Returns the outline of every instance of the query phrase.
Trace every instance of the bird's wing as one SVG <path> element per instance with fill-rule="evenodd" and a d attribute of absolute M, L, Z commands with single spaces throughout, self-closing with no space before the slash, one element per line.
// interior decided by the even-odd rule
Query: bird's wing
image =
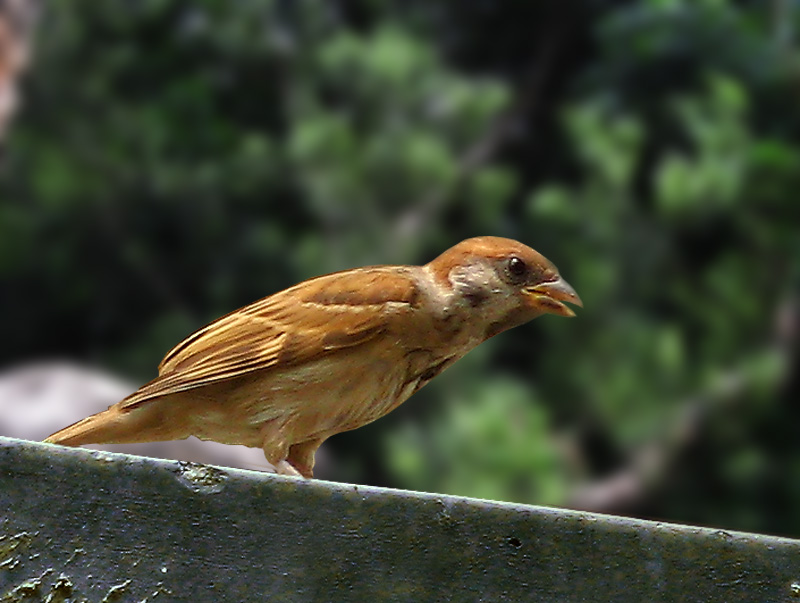
<path fill-rule="evenodd" d="M 366 343 L 389 329 L 396 328 L 399 320 L 419 303 L 419 292 L 409 269 L 377 267 L 341 272 L 315 278 L 244 307 L 213 322 L 197 331 L 167 353 L 159 366 L 159 377 L 142 387 L 123 402 L 123 408 L 131 408 L 151 399 L 235 378 L 256 371 L 272 368 L 278 369 L 307 363 L 333 351 Z"/>

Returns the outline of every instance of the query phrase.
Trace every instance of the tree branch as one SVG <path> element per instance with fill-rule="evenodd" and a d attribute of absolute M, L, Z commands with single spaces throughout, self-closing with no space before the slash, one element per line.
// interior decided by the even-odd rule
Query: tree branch
<path fill-rule="evenodd" d="M 0 140 L 1 142 L 19 105 L 18 80 L 29 64 L 32 32 L 39 13 L 39 3 L 35 0 L 0 0 Z"/>
<path fill-rule="evenodd" d="M 608 513 L 619 513 L 642 507 L 662 486 L 683 454 L 694 444 L 700 440 L 708 424 L 721 409 L 728 409 L 750 391 L 760 385 L 759 378 L 744 366 L 725 374 L 705 391 L 686 400 L 672 423 L 659 441 L 648 443 L 630 455 L 623 467 L 609 476 L 577 487 L 569 497 L 566 506 L 577 509 Z M 777 390 L 791 375 L 791 368 L 797 357 L 798 337 L 800 333 L 800 304 L 797 299 L 787 298 L 777 307 L 774 333 L 771 342 L 757 355 L 777 357 L 779 367 L 771 384 Z"/>

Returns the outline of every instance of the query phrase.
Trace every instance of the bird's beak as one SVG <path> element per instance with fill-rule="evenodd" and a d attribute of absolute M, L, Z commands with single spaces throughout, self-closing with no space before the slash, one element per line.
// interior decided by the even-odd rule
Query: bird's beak
<path fill-rule="evenodd" d="M 575 315 L 572 309 L 561 302 L 567 302 L 578 306 L 583 307 L 582 301 L 575 291 L 564 279 L 559 276 L 556 280 L 539 284 L 531 287 L 527 287 L 522 291 L 529 296 L 531 305 L 544 313 L 550 313 L 566 317 L 571 317 Z"/>

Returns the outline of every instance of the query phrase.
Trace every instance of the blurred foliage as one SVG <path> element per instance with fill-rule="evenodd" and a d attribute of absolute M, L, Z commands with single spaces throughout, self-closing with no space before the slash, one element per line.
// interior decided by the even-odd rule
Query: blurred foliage
<path fill-rule="evenodd" d="M 314 274 L 369 263 L 423 263 L 462 238 L 482 233 L 509 236 L 528 242 L 554 261 L 582 296 L 586 306 L 573 321 L 545 317 L 484 344 L 386 419 L 326 443 L 335 461 L 329 478 L 533 503 L 568 504 L 577 485 L 599 483 L 657 450 L 662 462 L 643 476 L 645 493 L 624 511 L 643 516 L 800 536 L 799 384 L 791 369 L 797 352 L 800 250 L 800 113 L 797 3 L 718 0 L 472 2 L 143 0 L 123 3 L 57 0 L 48 5 L 22 114 L 9 139 L 0 199 L 0 268 L 4 363 L 56 353 L 99 363 L 145 380 L 168 348 L 206 321 Z"/>

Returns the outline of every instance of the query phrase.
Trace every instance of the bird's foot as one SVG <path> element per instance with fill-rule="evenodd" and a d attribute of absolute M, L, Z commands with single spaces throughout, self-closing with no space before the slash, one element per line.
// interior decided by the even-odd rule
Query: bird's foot
<path fill-rule="evenodd" d="M 303 475 L 293 466 L 286 460 L 282 460 L 275 464 L 274 465 L 277 474 L 299 477 L 303 477 Z"/>

